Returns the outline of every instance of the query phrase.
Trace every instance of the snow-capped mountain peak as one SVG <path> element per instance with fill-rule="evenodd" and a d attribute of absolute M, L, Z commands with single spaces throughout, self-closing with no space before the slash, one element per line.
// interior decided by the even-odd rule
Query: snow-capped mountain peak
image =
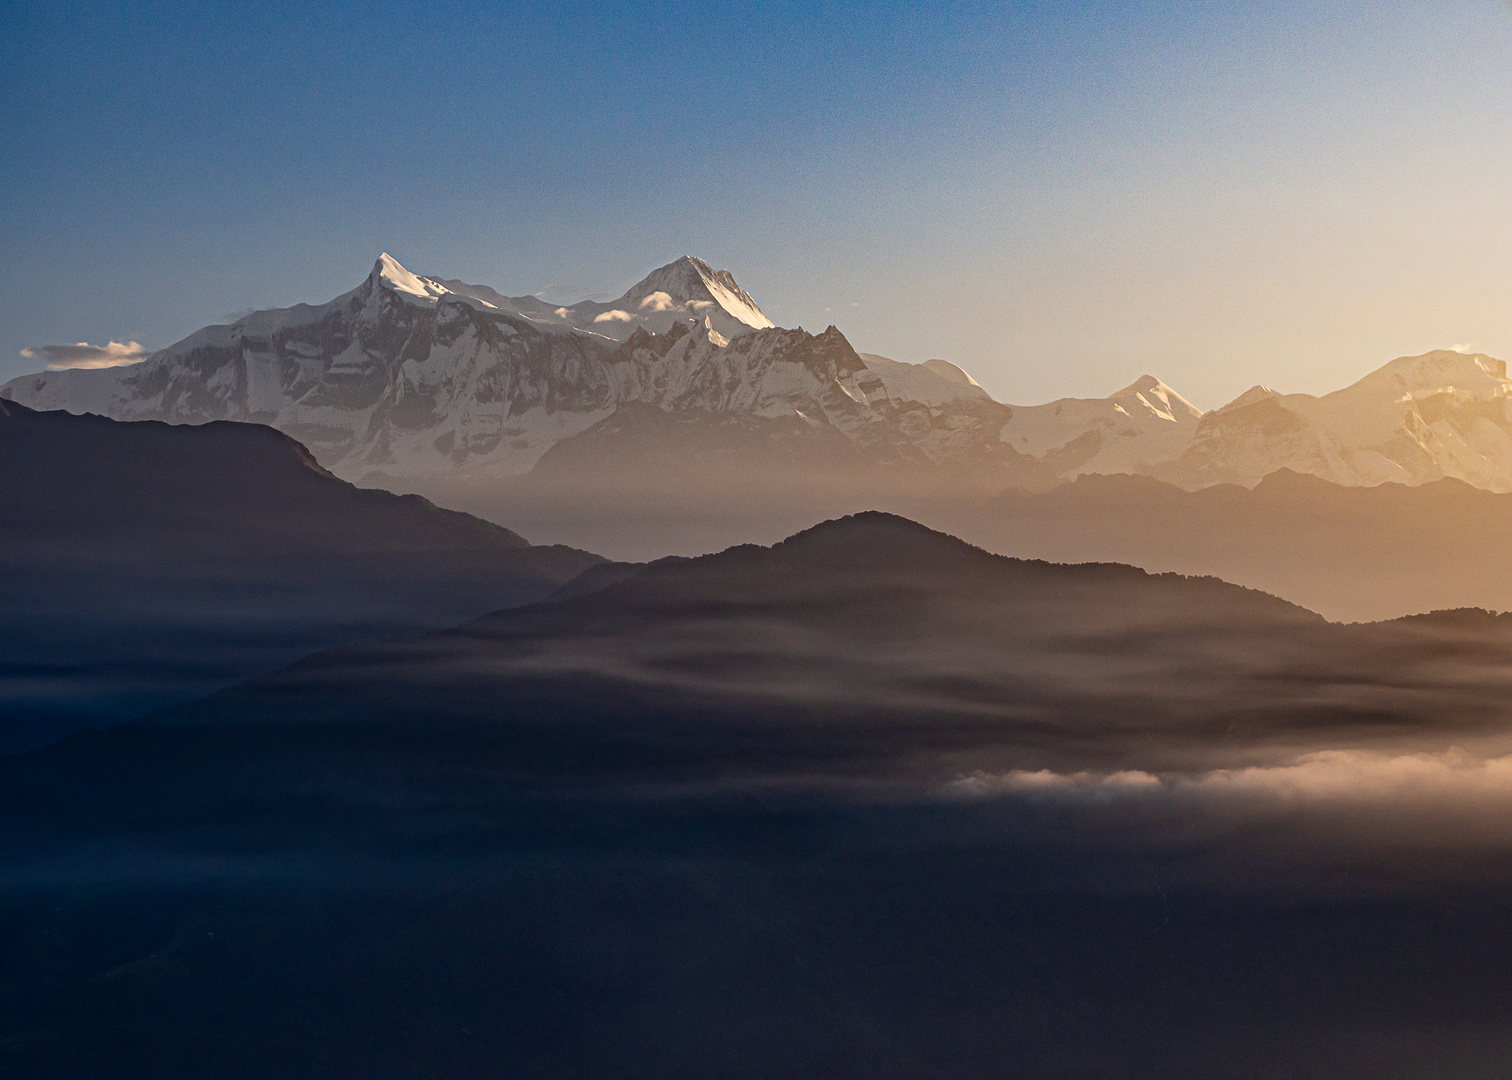
<path fill-rule="evenodd" d="M 653 271 L 619 298 L 608 303 L 588 300 L 564 306 L 544 302 L 537 296 L 506 297 L 491 288 L 453 280 L 418 278 L 421 287 L 450 291 L 497 310 L 520 316 L 546 332 L 585 335 L 609 341 L 624 342 L 640 327 L 654 334 L 666 334 L 676 322 L 692 322 L 728 340 L 749 332 L 775 326 L 727 270 L 714 270 L 705 260 L 687 256 Z"/>
<path fill-rule="evenodd" d="M 1109 398 L 1116 410 L 1130 416 L 1146 414 L 1167 423 L 1184 424 L 1200 419 L 1202 412 L 1160 379 L 1147 374 Z"/>
<path fill-rule="evenodd" d="M 1246 391 L 1232 401 L 1214 410 L 1215 414 L 1245 407 L 1261 401 L 1282 396 L 1278 392 L 1265 385 L 1257 384 Z"/>
<path fill-rule="evenodd" d="M 686 306 L 697 310 L 714 304 L 730 317 L 753 329 L 770 328 L 774 326 L 728 270 L 715 270 L 703 259 L 687 255 L 654 271 L 624 294 L 613 306 L 631 311 L 666 311 L 675 306 Z"/>
<path fill-rule="evenodd" d="M 432 301 L 452 291 L 434 279 L 421 277 L 410 272 L 386 252 L 379 254 L 368 280 L 379 287 L 419 299 Z"/>
<path fill-rule="evenodd" d="M 1496 491 L 1512 491 L 1512 384 L 1503 360 L 1451 350 L 1398 358 L 1342 389 L 1320 397 L 1255 387 L 1207 415 L 1151 374 L 1102 399 L 1063 399 L 1025 408 L 998 403 L 963 369 L 937 358 L 916 365 L 855 352 L 834 327 L 819 336 L 776 328 L 729 272 L 689 255 L 654 270 L 615 301 L 558 306 L 537 296 L 507 297 L 488 287 L 413 273 L 383 252 L 359 286 L 323 304 L 255 311 L 227 325 L 211 325 L 129 366 L 40 371 L 0 386 L 0 396 L 36 408 L 185 423 L 229 419 L 272 424 L 308 444 L 324 466 L 347 476 L 516 476 L 627 407 L 647 416 L 709 414 L 749 435 L 768 421 L 850 440 L 877 460 L 927 462 L 993 483 L 1071 479 L 1086 473 L 1145 473 L 1193 489 L 1224 483 L 1253 484 L 1282 467 L 1347 485 L 1418 484 L 1448 476 Z"/>
<path fill-rule="evenodd" d="M 1446 350 L 1441 350 L 1415 357 L 1401 357 L 1383 366 L 1340 393 L 1356 390 L 1372 390 L 1410 394 L 1414 398 L 1420 398 L 1456 389 L 1478 395 L 1506 396 L 1508 385 L 1505 362 L 1482 354 L 1469 354 Z"/>

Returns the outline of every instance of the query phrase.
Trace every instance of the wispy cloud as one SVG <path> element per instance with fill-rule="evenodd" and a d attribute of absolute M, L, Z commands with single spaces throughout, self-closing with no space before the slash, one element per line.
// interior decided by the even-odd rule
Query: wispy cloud
<path fill-rule="evenodd" d="M 73 369 L 100 369 L 134 364 L 146 359 L 153 352 L 135 341 L 124 343 L 110 341 L 106 346 L 96 346 L 83 342 L 35 346 L 22 349 L 21 354 L 24 358 L 45 360 L 47 370 L 54 371 Z"/>
<path fill-rule="evenodd" d="M 617 294 L 591 291 L 584 285 L 568 283 L 553 283 L 533 292 L 532 296 L 549 303 L 576 303 L 582 301 L 604 301 Z"/>

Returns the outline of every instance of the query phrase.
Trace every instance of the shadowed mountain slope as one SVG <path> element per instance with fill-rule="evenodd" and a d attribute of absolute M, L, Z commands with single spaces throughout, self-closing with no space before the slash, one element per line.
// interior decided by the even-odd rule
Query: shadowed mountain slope
<path fill-rule="evenodd" d="M 572 549 L 533 547 L 516 534 L 464 514 L 439 509 L 420 498 L 355 488 L 322 470 L 300 444 L 268 427 L 224 422 L 192 427 L 33 411 L 12 402 L 0 402 L 0 461 L 4 462 L 5 490 L 0 502 L 0 617 L 11 646 L 0 669 L 0 701 L 9 737 L 24 741 L 85 723 L 120 719 L 175 699 L 189 698 L 340 641 L 443 626 L 485 611 L 541 598 L 600 559 Z"/>
<path fill-rule="evenodd" d="M 770 548 L 747 546 L 692 560 L 668 560 L 590 594 L 494 614 L 441 634 L 335 650 L 201 703 L 159 716 L 158 722 L 201 724 L 479 725 L 512 746 L 512 761 L 556 770 L 568 760 L 596 770 L 689 769 L 692 776 L 771 769 L 949 773 L 966 768 L 1076 766 L 1109 763 L 1152 769 L 1290 753 L 1320 725 L 1366 745 L 1443 724 L 1474 738 L 1499 698 L 1476 677 L 1504 660 L 1504 634 L 1469 633 L 1471 658 L 1452 663 L 1419 651 L 1430 637 L 1454 654 L 1467 632 L 1454 626 L 1341 626 L 1272 596 L 1213 579 L 1160 575 L 1112 564 L 1062 565 L 1002 558 L 890 514 L 868 513 L 814 527 Z"/>

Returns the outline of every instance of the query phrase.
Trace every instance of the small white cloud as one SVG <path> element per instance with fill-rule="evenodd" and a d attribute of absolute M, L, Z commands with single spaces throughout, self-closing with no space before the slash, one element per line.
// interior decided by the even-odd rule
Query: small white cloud
<path fill-rule="evenodd" d="M 616 309 L 612 309 L 596 316 L 593 321 L 597 323 L 616 321 L 628 322 L 633 321 L 635 317 L 631 314 L 622 310 Z"/>
<path fill-rule="evenodd" d="M 676 306 L 670 295 L 663 291 L 654 291 L 646 296 L 638 306 L 643 310 L 658 312 L 671 310 Z"/>
<path fill-rule="evenodd" d="M 1137 771 L 1107 773 L 1016 770 L 1001 774 L 978 773 L 946 785 L 949 793 L 967 796 L 1000 793 L 1054 793 L 1101 800 L 1137 793 L 1206 797 L 1245 796 L 1293 803 L 1350 801 L 1368 802 L 1436 800 L 1500 805 L 1512 810 L 1512 756 L 1481 759 L 1454 748 L 1443 752 L 1393 755 L 1356 750 L 1328 750 L 1305 755 L 1286 765 L 1222 769 L 1194 775 L 1159 776 Z"/>
<path fill-rule="evenodd" d="M 1097 790 L 1120 791 L 1147 789 L 1161 785 L 1160 778 L 1148 772 L 1133 770 L 1104 774 L 1087 772 L 1059 773 L 1048 770 L 1034 771 L 1017 770 L 1001 775 L 978 773 L 948 785 L 948 790 L 962 794 L 986 794 L 995 791 L 1070 791 L 1085 792 Z"/>
<path fill-rule="evenodd" d="M 42 359 L 46 361 L 46 369 L 52 371 L 75 369 L 99 369 L 130 365 L 141 362 L 153 353 L 135 341 L 124 343 L 111 341 L 105 346 L 94 346 L 85 342 L 29 347 L 21 350 L 21 356 L 30 359 Z"/>
<path fill-rule="evenodd" d="M 566 319 L 570 313 L 569 309 L 565 307 L 557 307 L 554 312 L 558 317 Z"/>

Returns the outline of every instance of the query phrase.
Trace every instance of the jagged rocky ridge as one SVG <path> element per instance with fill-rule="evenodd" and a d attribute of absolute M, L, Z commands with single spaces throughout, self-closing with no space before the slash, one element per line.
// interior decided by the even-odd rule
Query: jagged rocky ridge
<path fill-rule="evenodd" d="M 997 488 L 1013 482 L 1054 482 L 1057 472 L 1096 469 L 1102 429 L 1180 426 L 1156 409 L 1134 418 L 1114 399 L 1085 408 L 1078 423 L 1043 425 L 1031 441 L 1005 439 L 1009 419 L 1038 413 L 998 404 L 957 367 L 938 360 L 915 366 L 858 354 L 833 326 L 819 335 L 775 327 L 729 274 L 687 257 L 654 272 L 615 302 L 554 309 L 534 297 L 508 298 L 483 287 L 411 274 L 385 254 L 358 288 L 324 305 L 258 312 L 227 326 L 211 326 L 129 368 L 46 372 L 11 381 L 0 394 L 34 407 L 184 423 L 231 419 L 271 424 L 307 445 L 326 468 L 346 478 L 511 477 L 529 473 L 556 447 L 548 464 L 559 474 L 567 462 L 623 461 L 629 428 L 676 456 L 738 456 L 759 443 L 758 460 L 878 471 L 949 472 Z"/>

